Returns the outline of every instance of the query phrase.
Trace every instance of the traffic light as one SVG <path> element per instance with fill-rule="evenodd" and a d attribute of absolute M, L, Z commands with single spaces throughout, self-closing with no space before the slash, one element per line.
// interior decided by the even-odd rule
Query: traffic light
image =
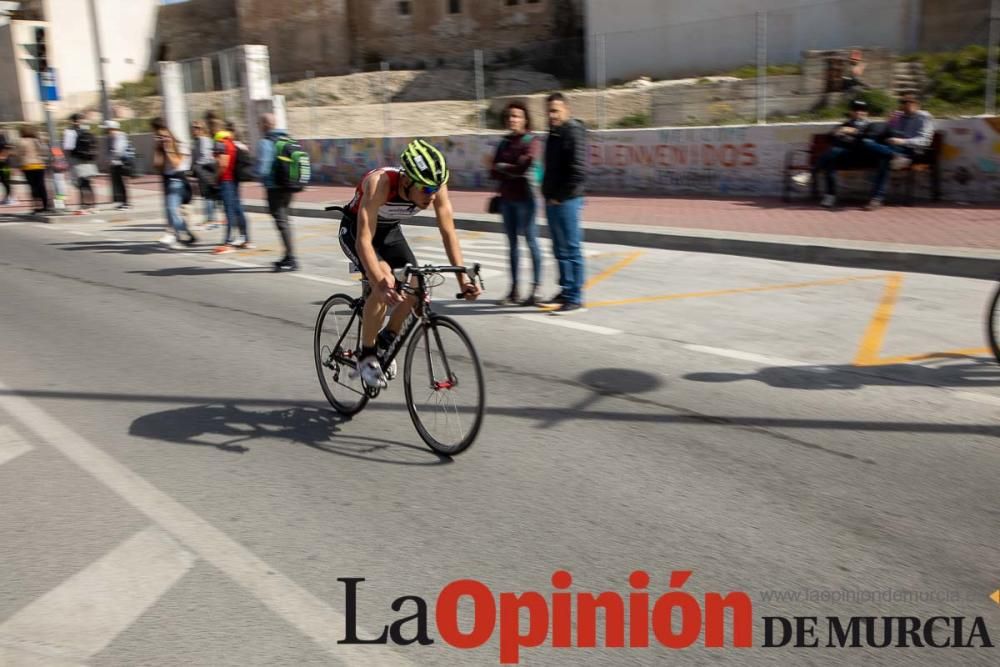
<path fill-rule="evenodd" d="M 46 72 L 49 68 L 49 64 L 47 58 L 47 52 L 46 29 L 40 25 L 34 28 L 34 42 L 22 45 L 25 50 L 32 57 L 24 59 L 35 72 Z"/>
<path fill-rule="evenodd" d="M 46 31 L 44 27 L 39 26 L 35 28 L 36 58 L 39 72 L 44 72 L 48 71 L 49 67 L 47 59 L 47 54 Z"/>

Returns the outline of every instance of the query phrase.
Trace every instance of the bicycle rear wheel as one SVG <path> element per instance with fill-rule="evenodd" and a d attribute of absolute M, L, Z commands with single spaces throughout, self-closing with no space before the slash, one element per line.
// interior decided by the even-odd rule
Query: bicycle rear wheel
<path fill-rule="evenodd" d="M 992 352 L 998 363 L 1000 363 L 1000 285 L 998 285 L 987 310 L 987 336 Z"/>
<path fill-rule="evenodd" d="M 481 364 L 470 338 L 457 322 L 448 317 L 436 315 L 414 333 L 406 352 L 404 376 L 405 399 L 413 423 L 424 442 L 434 451 L 444 455 L 455 455 L 467 449 L 474 441 L 480 429 L 485 411 L 485 387 Z"/>
<path fill-rule="evenodd" d="M 357 368 L 356 352 L 360 349 L 360 338 L 361 322 L 360 309 L 355 309 L 355 298 L 342 294 L 336 294 L 327 299 L 321 308 L 316 322 L 314 336 L 314 359 L 321 386 L 328 401 L 335 410 L 345 416 L 351 416 L 361 411 L 370 399 L 366 394 L 360 377 L 351 379 L 349 374 Z"/>

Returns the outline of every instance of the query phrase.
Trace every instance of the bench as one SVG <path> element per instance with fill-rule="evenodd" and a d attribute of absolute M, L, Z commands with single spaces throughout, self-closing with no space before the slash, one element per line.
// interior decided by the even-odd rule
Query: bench
<path fill-rule="evenodd" d="M 929 180 L 929 185 L 932 201 L 939 201 L 941 196 L 941 174 L 940 159 L 944 142 L 944 131 L 935 131 L 930 148 L 914 158 L 911 165 L 899 171 L 905 176 L 904 187 L 904 201 L 908 206 L 913 204 L 917 175 L 927 173 Z M 786 154 L 783 183 L 783 201 L 790 202 L 797 187 L 793 181 L 793 176 L 806 172 L 812 172 L 820 157 L 833 145 L 830 134 L 813 134 L 808 149 L 792 149 Z M 878 164 L 873 160 L 861 161 L 856 159 L 847 161 L 842 165 L 837 167 L 837 172 L 875 170 Z M 810 192 L 813 199 L 818 201 L 821 177 L 811 179 Z"/>

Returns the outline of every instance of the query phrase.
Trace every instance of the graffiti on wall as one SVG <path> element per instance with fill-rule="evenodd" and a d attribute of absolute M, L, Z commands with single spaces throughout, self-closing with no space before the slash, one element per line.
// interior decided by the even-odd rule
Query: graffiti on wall
<path fill-rule="evenodd" d="M 832 124 L 791 124 L 783 125 L 600 131 L 590 132 L 587 156 L 589 164 L 588 189 L 593 193 L 692 196 L 775 196 L 781 193 L 784 166 L 787 152 L 807 148 L 812 134 L 829 130 Z M 972 118 L 939 122 L 947 138 L 943 154 L 944 198 L 962 201 L 1000 201 L 1000 118 Z M 395 164 L 409 137 L 359 139 L 315 139 L 302 142 L 312 157 L 316 182 L 354 186 L 369 169 Z M 468 134 L 426 138 L 445 152 L 452 173 L 450 185 L 463 189 L 490 189 L 489 168 L 501 136 L 497 134 Z"/>

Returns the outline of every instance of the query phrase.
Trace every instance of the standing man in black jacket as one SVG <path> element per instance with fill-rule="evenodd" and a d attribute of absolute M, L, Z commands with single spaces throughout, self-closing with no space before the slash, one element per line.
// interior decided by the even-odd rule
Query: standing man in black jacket
<path fill-rule="evenodd" d="M 547 98 L 550 131 L 545 150 L 545 169 L 542 190 L 546 203 L 546 214 L 553 245 L 553 252 L 558 264 L 560 293 L 547 304 L 558 307 L 551 314 L 564 315 L 585 311 L 582 292 L 585 280 L 585 271 L 582 248 L 582 229 L 580 218 L 583 200 L 586 165 L 586 132 L 582 123 L 570 117 L 570 111 L 564 96 L 557 92 Z"/>

